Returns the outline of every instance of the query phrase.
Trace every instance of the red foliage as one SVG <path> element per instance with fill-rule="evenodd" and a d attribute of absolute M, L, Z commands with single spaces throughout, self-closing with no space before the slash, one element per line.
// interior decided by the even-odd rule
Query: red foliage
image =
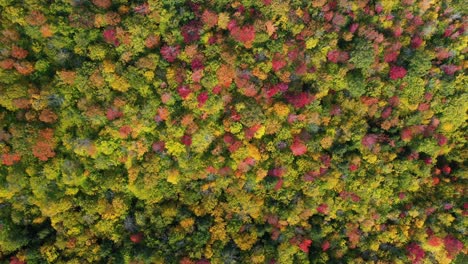
<path fill-rule="evenodd" d="M 429 110 L 430 108 L 430 104 L 426 103 L 420 103 L 418 107 L 418 111 L 419 111 L 423 112 Z"/>
<path fill-rule="evenodd" d="M 210 28 L 216 26 L 218 22 L 218 17 L 216 13 L 209 10 L 205 10 L 202 16 L 202 22 Z"/>
<path fill-rule="evenodd" d="M 178 90 L 179 95 L 184 99 L 185 99 L 190 95 L 191 91 L 186 85 L 183 85 L 179 87 Z"/>
<path fill-rule="evenodd" d="M 449 175 L 451 172 L 451 167 L 446 164 L 442 167 L 442 171 L 445 175 Z"/>
<path fill-rule="evenodd" d="M 391 62 L 395 62 L 397 59 L 399 54 L 396 52 L 392 52 L 385 54 L 384 59 L 384 61 L 388 63 Z"/>
<path fill-rule="evenodd" d="M 117 38 L 117 34 L 115 29 L 107 29 L 103 31 L 103 36 L 105 41 L 108 43 L 112 44 L 116 46 L 119 46 L 119 40 Z"/>
<path fill-rule="evenodd" d="M 349 170 L 353 172 L 354 171 L 355 171 L 360 167 L 358 165 L 354 164 L 350 164 L 349 166 Z"/>
<path fill-rule="evenodd" d="M 169 62 L 174 62 L 180 52 L 180 47 L 178 46 L 168 46 L 166 45 L 161 48 L 161 54 L 163 58 Z"/>
<path fill-rule="evenodd" d="M 19 62 L 15 62 L 13 66 L 20 74 L 24 75 L 28 75 L 34 72 L 34 67 L 30 62 L 26 61 L 23 61 Z"/>
<path fill-rule="evenodd" d="M 6 59 L 1 61 L 0 62 L 0 67 L 3 69 L 13 69 L 14 65 L 14 63 L 15 61 L 11 59 Z"/>
<path fill-rule="evenodd" d="M 406 76 L 407 70 L 405 68 L 398 66 L 392 66 L 390 69 L 389 75 L 390 79 L 394 80 L 404 78 Z"/>
<path fill-rule="evenodd" d="M 28 51 L 21 48 L 15 45 L 12 48 L 11 52 L 11 56 L 14 58 L 19 59 L 23 59 L 27 57 L 28 53 Z"/>
<path fill-rule="evenodd" d="M 275 177 L 282 177 L 282 174 L 283 176 L 286 170 L 284 169 L 286 168 L 280 167 L 276 168 L 275 168 L 268 171 L 268 175 Z"/>
<path fill-rule="evenodd" d="M 134 243 L 139 244 L 137 243 L 141 243 L 144 237 L 142 232 L 138 232 L 138 233 L 133 234 L 130 236 L 130 240 Z"/>
<path fill-rule="evenodd" d="M 359 25 L 358 23 L 355 23 L 351 24 L 349 31 L 352 33 L 353 33 L 358 29 Z"/>
<path fill-rule="evenodd" d="M 287 62 L 280 53 L 276 53 L 272 61 L 272 67 L 273 71 L 277 72 L 287 65 Z"/>
<path fill-rule="evenodd" d="M 152 147 L 153 151 L 157 152 L 161 152 L 164 151 L 165 147 L 165 142 L 163 141 L 157 141 L 159 142 L 154 142 L 152 145 Z"/>
<path fill-rule="evenodd" d="M 324 241 L 326 242 L 323 242 L 321 247 L 324 252 L 328 250 L 330 247 L 330 242 L 328 241 Z"/>
<path fill-rule="evenodd" d="M 189 135 L 185 134 L 181 139 L 181 141 L 184 145 L 189 146 L 192 144 L 192 137 Z"/>
<path fill-rule="evenodd" d="M 333 50 L 334 51 L 330 51 L 327 53 L 327 57 L 328 61 L 335 63 L 342 62 L 342 63 L 347 61 L 349 58 L 349 54 L 346 52 L 345 51 Z"/>
<path fill-rule="evenodd" d="M 424 159 L 424 163 L 428 165 L 431 165 L 432 163 L 433 162 L 431 157 L 426 158 Z"/>
<path fill-rule="evenodd" d="M 411 47 L 415 49 L 419 48 L 421 45 L 423 41 L 421 37 L 417 36 L 416 36 L 412 38 L 411 43 Z"/>
<path fill-rule="evenodd" d="M 392 112 L 392 107 L 386 107 L 382 112 L 381 117 L 384 119 L 386 119 L 391 116 Z"/>
<path fill-rule="evenodd" d="M 295 139 L 293 143 L 290 147 L 291 151 L 292 151 L 294 156 L 299 156 L 305 154 L 307 151 L 307 146 L 301 141 L 297 139 Z"/>
<path fill-rule="evenodd" d="M 312 240 L 308 239 L 303 240 L 299 245 L 299 247 L 303 252 L 307 253 L 309 252 L 309 248 L 312 243 Z"/>
<path fill-rule="evenodd" d="M 21 160 L 21 156 L 18 154 L 4 153 L 2 156 L 2 163 L 7 166 L 10 166 L 14 164 L 19 162 Z"/>
<path fill-rule="evenodd" d="M 276 184 L 274 188 L 275 191 L 277 191 L 281 188 L 283 183 L 283 179 L 281 178 L 279 178 L 277 183 Z"/>
<path fill-rule="evenodd" d="M 365 96 L 362 96 L 360 99 L 362 103 L 368 106 L 370 106 L 379 102 L 379 99 L 377 98 Z"/>
<path fill-rule="evenodd" d="M 204 69 L 203 61 L 199 58 L 194 58 L 191 62 L 191 66 L 192 70 L 197 70 Z"/>
<path fill-rule="evenodd" d="M 441 68 L 444 72 L 445 74 L 449 75 L 453 75 L 458 71 L 462 69 L 462 67 L 460 66 L 455 65 L 451 64 L 445 64 L 441 66 Z"/>
<path fill-rule="evenodd" d="M 443 146 L 446 145 L 448 140 L 447 139 L 444 135 L 438 134 L 437 136 L 436 134 L 437 141 L 438 139 L 438 144 L 439 146 Z"/>
<path fill-rule="evenodd" d="M 38 141 L 34 146 L 32 150 L 33 150 L 33 155 L 42 161 L 46 161 L 50 158 L 54 157 L 56 153 L 54 152 L 52 144 L 50 142 Z"/>
<path fill-rule="evenodd" d="M 404 128 L 401 132 L 401 139 L 404 141 L 410 141 L 412 139 L 413 135 L 412 129 L 410 128 Z"/>
<path fill-rule="evenodd" d="M 10 260 L 9 264 L 24 264 L 27 262 L 22 261 L 18 258 L 16 256 L 12 256 L 10 259 Z"/>
<path fill-rule="evenodd" d="M 197 96 L 197 100 L 199 104 L 197 105 L 200 107 L 201 107 L 205 104 L 209 97 L 207 92 L 206 91 L 201 93 Z"/>
<path fill-rule="evenodd" d="M 425 253 L 423 249 L 416 243 L 412 243 L 406 247 L 407 253 L 408 258 L 412 261 L 413 264 L 419 263 L 423 263 L 420 261 L 425 257 Z"/>
<path fill-rule="evenodd" d="M 200 28 L 200 24 L 193 21 L 188 24 L 183 26 L 182 25 L 181 32 L 183 37 L 186 44 L 196 41 L 200 39 L 200 37 L 199 32 Z"/>
<path fill-rule="evenodd" d="M 47 128 L 40 131 L 39 130 L 39 135 L 38 140 L 32 149 L 33 153 L 33 155 L 42 161 L 46 161 L 50 158 L 54 157 L 56 153 L 55 153 L 53 149 L 54 147 L 54 142 L 53 140 L 54 132 L 51 128 Z"/>
<path fill-rule="evenodd" d="M 153 48 L 157 46 L 157 44 L 158 46 L 160 42 L 160 38 L 159 36 L 151 35 L 147 37 L 145 41 L 145 46 L 148 48 Z"/>
<path fill-rule="evenodd" d="M 123 138 L 126 138 L 131 134 L 132 130 L 131 126 L 125 125 L 123 126 L 119 129 L 120 136 Z"/>
<path fill-rule="evenodd" d="M 361 142 L 363 146 L 367 147 L 368 149 L 372 149 L 373 146 L 377 143 L 378 139 L 378 135 L 374 134 L 369 134 L 365 136 L 364 136 Z"/>
<path fill-rule="evenodd" d="M 252 43 L 255 38 L 255 30 L 253 26 L 252 25 L 248 25 L 241 27 L 237 26 L 234 21 L 234 24 L 231 24 L 229 29 L 231 34 L 234 39 L 242 43 L 247 44 Z"/>
<path fill-rule="evenodd" d="M 123 117 L 123 113 L 119 111 L 114 108 L 109 108 L 106 113 L 106 118 L 110 121 L 115 120 L 115 119 Z"/>
<path fill-rule="evenodd" d="M 257 131 L 261 126 L 260 124 L 256 124 L 251 127 L 246 129 L 245 132 L 245 136 L 247 140 L 248 140 L 252 139 Z"/>
<path fill-rule="evenodd" d="M 311 103 L 315 100 L 315 96 L 307 92 L 300 92 L 298 93 L 289 93 L 285 95 L 286 100 L 295 107 L 297 108 L 301 108 Z"/>
<path fill-rule="evenodd" d="M 442 243 L 442 239 L 434 235 L 431 235 L 428 240 L 427 243 L 432 246 L 435 247 L 437 247 L 441 245 Z"/>
<path fill-rule="evenodd" d="M 317 212 L 318 212 L 322 214 L 328 214 L 329 210 L 328 205 L 326 204 L 321 204 L 316 208 Z"/>
<path fill-rule="evenodd" d="M 388 101 L 391 106 L 393 107 L 397 107 L 399 105 L 400 101 L 398 96 L 394 96 L 388 99 L 390 100 Z"/>

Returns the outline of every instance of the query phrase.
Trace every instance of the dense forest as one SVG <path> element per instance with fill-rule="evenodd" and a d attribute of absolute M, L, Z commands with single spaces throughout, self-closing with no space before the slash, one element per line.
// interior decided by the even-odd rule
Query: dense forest
<path fill-rule="evenodd" d="M 467 263 L 467 150 L 468 84 L 466 76 L 468 44 L 466 2 L 455 0 L 144 0 L 0 0 L 0 263 L 20 264 L 47 263 L 164 263 L 197 264 L 265 263 L 269 264 L 326 263 Z"/>

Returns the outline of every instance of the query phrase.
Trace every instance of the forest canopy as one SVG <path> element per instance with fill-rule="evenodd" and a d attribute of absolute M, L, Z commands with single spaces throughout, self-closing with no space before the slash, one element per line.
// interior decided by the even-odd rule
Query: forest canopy
<path fill-rule="evenodd" d="M 192 264 L 245 263 L 463 263 L 466 258 L 466 234 L 468 207 L 466 192 L 468 84 L 466 76 L 468 47 L 466 3 L 456 0 L 334 0 L 205 0 L 0 0 L 0 262 L 13 264 L 36 263 L 169 263 Z"/>

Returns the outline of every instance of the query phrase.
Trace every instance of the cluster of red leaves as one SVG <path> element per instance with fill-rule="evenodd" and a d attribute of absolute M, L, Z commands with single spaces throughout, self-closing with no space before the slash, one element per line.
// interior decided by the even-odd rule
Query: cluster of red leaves
<path fill-rule="evenodd" d="M 198 105 L 198 107 L 203 107 L 206 102 L 207 101 L 209 97 L 208 92 L 204 91 L 205 92 L 201 92 L 197 97 Z"/>
<path fill-rule="evenodd" d="M 34 70 L 34 68 L 33 64 L 27 61 L 23 61 L 19 62 L 15 62 L 13 65 L 13 66 L 19 73 L 23 75 L 27 75 L 31 74 Z"/>
<path fill-rule="evenodd" d="M 277 72 L 287 65 L 287 62 L 280 53 L 276 53 L 273 58 L 272 63 L 272 67 L 273 71 Z"/>
<path fill-rule="evenodd" d="M 151 35 L 147 37 L 145 41 L 145 46 L 150 49 L 155 47 L 159 45 L 160 41 L 160 37 L 155 35 Z"/>
<path fill-rule="evenodd" d="M 407 70 L 404 68 L 400 66 L 392 66 L 390 69 L 389 75 L 390 79 L 395 80 L 403 78 L 406 76 Z"/>
<path fill-rule="evenodd" d="M 209 28 L 211 28 L 217 25 L 218 21 L 218 16 L 216 13 L 209 10 L 205 10 L 202 16 L 202 22 Z"/>
<path fill-rule="evenodd" d="M 407 252 L 407 256 L 412 262 L 414 264 L 422 263 L 422 259 L 423 260 L 425 256 L 425 252 L 418 243 L 410 243 L 406 248 Z"/>
<path fill-rule="evenodd" d="M 106 118 L 110 121 L 123 117 L 123 113 L 120 111 L 114 108 L 109 108 L 106 113 Z"/>
<path fill-rule="evenodd" d="M 21 156 L 19 154 L 15 153 L 14 154 L 10 153 L 4 153 L 2 156 L 2 163 L 7 166 L 9 166 L 13 165 L 17 163 L 21 160 Z"/>
<path fill-rule="evenodd" d="M 292 238 L 288 241 L 293 245 L 295 245 L 299 247 L 303 252 L 308 253 L 309 251 L 309 249 L 312 243 L 312 240 L 310 239 L 306 239 L 300 236 L 296 236 Z"/>
<path fill-rule="evenodd" d="M 368 134 L 364 136 L 361 142 L 363 146 L 364 146 L 369 149 L 373 149 L 371 148 L 378 142 L 379 136 L 375 134 Z"/>
<path fill-rule="evenodd" d="M 349 60 L 349 55 L 346 51 L 332 50 L 334 51 L 330 51 L 327 53 L 327 57 L 328 61 L 335 63 L 343 63 Z"/>
<path fill-rule="evenodd" d="M 119 40 L 117 38 L 117 34 L 115 29 L 111 28 L 110 28 L 103 31 L 103 37 L 106 42 L 112 44 L 116 46 L 119 46 L 120 44 Z"/>
<path fill-rule="evenodd" d="M 10 259 L 10 260 L 9 264 L 24 264 L 27 262 L 22 261 L 17 257 L 16 256 L 12 256 Z"/>
<path fill-rule="evenodd" d="M 194 42 L 200 39 L 199 31 L 200 29 L 200 24 L 194 21 L 193 21 L 186 25 L 185 25 L 181 28 L 181 32 L 184 39 L 184 42 L 187 44 L 193 42 Z"/>
<path fill-rule="evenodd" d="M 28 51 L 19 47 L 15 45 L 13 45 L 11 51 L 11 56 L 14 58 L 19 59 L 23 59 L 27 57 L 28 53 Z"/>
<path fill-rule="evenodd" d="M 315 100 L 315 96 L 307 92 L 300 92 L 296 93 L 287 93 L 285 96 L 286 100 L 295 107 L 297 108 L 301 108 L 306 106 L 313 102 Z"/>
<path fill-rule="evenodd" d="M 161 54 L 165 60 L 166 60 L 169 62 L 174 62 L 180 52 L 180 47 L 178 46 L 170 46 L 166 45 L 161 48 Z"/>
<path fill-rule="evenodd" d="M 191 93 L 192 92 L 187 85 L 183 85 L 179 87 L 178 90 L 177 89 L 179 95 L 184 99 L 186 99 Z"/>
<path fill-rule="evenodd" d="M 462 242 L 457 239 L 453 236 L 451 235 L 447 235 L 443 240 L 446 251 L 447 249 L 448 257 L 452 259 L 458 254 L 462 251 L 464 246 Z"/>
<path fill-rule="evenodd" d="M 164 151 L 165 147 L 165 142 L 163 141 L 157 141 L 152 144 L 152 149 L 154 152 L 158 152 L 160 153 Z"/>
<path fill-rule="evenodd" d="M 54 151 L 54 147 L 53 136 L 54 132 L 51 128 L 47 128 L 40 131 L 38 139 L 32 150 L 33 151 L 33 155 L 42 161 L 46 161 L 50 158 L 53 158 L 56 154 Z"/>
<path fill-rule="evenodd" d="M 191 146 L 192 142 L 192 137 L 190 135 L 186 134 L 184 135 L 183 135 L 181 139 L 181 143 L 187 146 Z"/>
<path fill-rule="evenodd" d="M 326 214 L 324 215 L 328 214 L 329 210 L 328 205 L 323 203 L 321 204 L 316 208 L 317 212 L 321 213 L 322 214 Z"/>
<path fill-rule="evenodd" d="M 304 143 L 304 142 L 299 139 L 295 139 L 290 147 L 291 150 L 294 156 L 299 156 L 305 154 L 307 151 L 307 147 Z"/>
<path fill-rule="evenodd" d="M 119 130 L 119 133 L 122 138 L 127 138 L 131 133 L 132 132 L 132 128 L 128 125 L 126 125 L 122 126 Z"/>
<path fill-rule="evenodd" d="M 246 45 L 249 45 L 254 41 L 255 37 L 255 30 L 253 26 L 251 25 L 242 26 L 242 27 L 238 26 L 235 21 L 231 21 L 228 26 L 228 28 L 233 38 L 238 41 Z"/>

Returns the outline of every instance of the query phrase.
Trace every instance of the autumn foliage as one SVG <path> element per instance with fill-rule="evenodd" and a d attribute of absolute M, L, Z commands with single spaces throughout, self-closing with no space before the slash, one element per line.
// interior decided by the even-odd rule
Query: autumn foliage
<path fill-rule="evenodd" d="M 467 24 L 466 4 L 462 1 L 396 0 L 368 1 L 228 0 L 83 0 L 25 1 L 0 0 L 0 263 L 180 263 L 193 264 L 244 263 L 463 263 L 467 253 L 466 222 L 468 207 L 465 196 L 467 181 Z"/>

